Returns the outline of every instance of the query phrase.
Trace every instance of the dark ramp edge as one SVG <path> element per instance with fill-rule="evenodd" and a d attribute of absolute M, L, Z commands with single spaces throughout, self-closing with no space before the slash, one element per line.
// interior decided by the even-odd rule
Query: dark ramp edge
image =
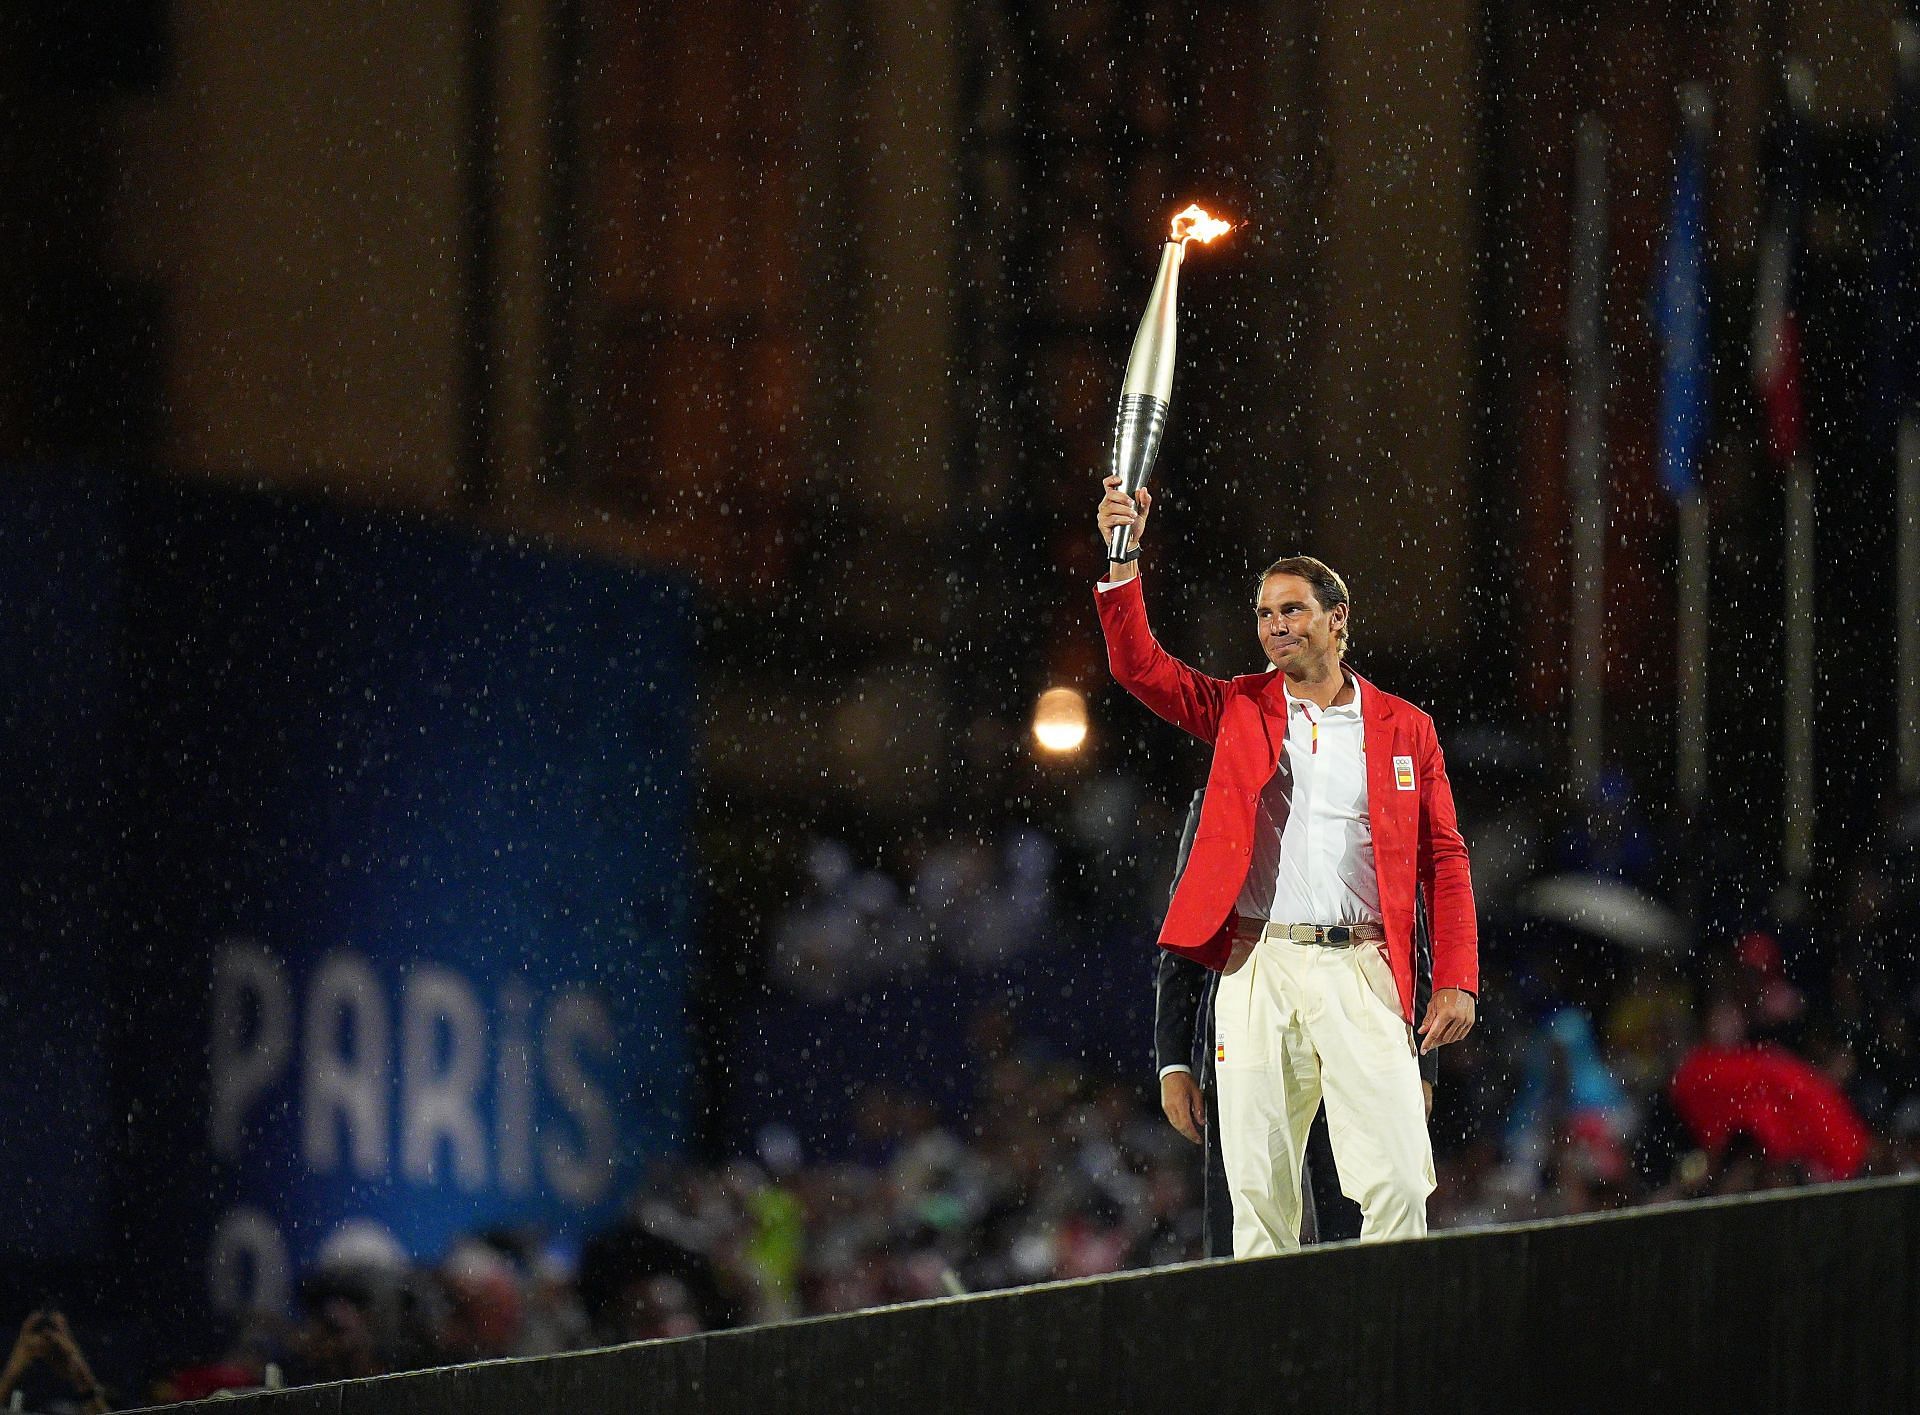
<path fill-rule="evenodd" d="M 503 1415 L 513 1412 L 864 1412 L 1203 1412 L 1348 1411 L 1619 1412 L 1624 1409 L 1887 1410 L 1920 1408 L 1920 1180 L 1872 1182 L 1457 1234 L 1411 1243 L 1313 1250 L 1288 1258 L 1188 1266 L 548 1358 L 491 1363 L 200 1403 L 241 1415 Z"/>

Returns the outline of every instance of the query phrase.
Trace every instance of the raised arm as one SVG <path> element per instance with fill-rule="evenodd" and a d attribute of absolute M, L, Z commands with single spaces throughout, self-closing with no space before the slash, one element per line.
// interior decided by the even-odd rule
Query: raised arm
<path fill-rule="evenodd" d="M 1124 563 L 1109 562 L 1107 578 L 1095 591 L 1101 626 L 1107 642 L 1110 669 L 1118 682 L 1157 714 L 1203 740 L 1213 742 L 1229 686 L 1227 681 L 1206 675 L 1166 653 L 1154 637 L 1145 612 L 1136 560 Z M 1115 525 L 1133 526 L 1132 544 L 1137 552 L 1151 509 L 1151 493 L 1142 487 L 1137 511 L 1115 477 L 1108 477 L 1097 517 L 1104 547 Z"/>

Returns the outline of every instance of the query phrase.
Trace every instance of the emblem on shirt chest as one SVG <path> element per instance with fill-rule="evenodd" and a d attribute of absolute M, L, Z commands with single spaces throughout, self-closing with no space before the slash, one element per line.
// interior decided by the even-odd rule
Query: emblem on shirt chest
<path fill-rule="evenodd" d="M 1416 781 L 1412 756 L 1396 755 L 1393 759 L 1395 782 L 1398 791 L 1410 792 L 1416 790 Z"/>

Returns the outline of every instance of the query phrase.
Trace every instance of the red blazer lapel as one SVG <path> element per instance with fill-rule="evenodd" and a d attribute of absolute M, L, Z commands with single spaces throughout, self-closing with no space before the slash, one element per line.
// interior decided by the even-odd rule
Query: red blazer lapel
<path fill-rule="evenodd" d="M 1412 1004 L 1412 922 L 1416 872 L 1413 843 L 1418 831 L 1418 791 L 1400 792 L 1394 760 L 1397 748 L 1405 756 L 1411 749 L 1402 747 L 1398 712 L 1393 697 L 1356 674 L 1362 690 L 1362 717 L 1369 814 L 1383 918 L 1387 930 L 1389 958 L 1401 996 L 1403 1014 L 1410 1017 Z"/>
<path fill-rule="evenodd" d="M 1361 690 L 1364 752 L 1368 791 L 1368 811 L 1378 854 L 1384 828 L 1389 840 L 1393 834 L 1393 825 L 1389 819 L 1395 782 L 1392 757 L 1395 743 L 1395 714 L 1391 697 L 1357 674 L 1353 675 Z"/>
<path fill-rule="evenodd" d="M 1288 707 L 1284 684 L 1284 675 L 1276 669 L 1268 673 L 1258 695 L 1259 703 L 1268 741 L 1268 762 L 1275 771 L 1285 752 L 1288 724 Z"/>

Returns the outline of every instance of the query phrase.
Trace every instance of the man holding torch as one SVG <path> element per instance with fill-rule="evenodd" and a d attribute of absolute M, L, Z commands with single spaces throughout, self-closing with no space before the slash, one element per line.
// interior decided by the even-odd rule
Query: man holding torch
<path fill-rule="evenodd" d="M 1366 681 L 1344 663 L 1352 605 L 1344 580 L 1317 559 L 1299 555 L 1278 560 L 1260 575 L 1254 609 L 1256 635 L 1271 668 L 1228 680 L 1204 674 L 1164 652 L 1148 624 L 1137 561 L 1152 502 L 1143 477 L 1107 477 L 1096 520 L 1110 563 L 1096 598 L 1114 678 L 1153 711 L 1212 745 L 1213 753 L 1199 828 L 1159 937 L 1160 947 L 1216 970 L 1214 1069 L 1236 1257 L 1290 1251 L 1299 1245 L 1302 1161 L 1310 1126 L 1323 1096 L 1342 1189 L 1362 1207 L 1362 1240 L 1421 1235 L 1435 1179 L 1417 1058 L 1468 1034 L 1478 988 L 1477 928 L 1466 854 L 1432 718 Z M 1423 892 L 1430 924 L 1434 991 L 1422 1017 L 1414 1014 L 1416 900 Z"/>

